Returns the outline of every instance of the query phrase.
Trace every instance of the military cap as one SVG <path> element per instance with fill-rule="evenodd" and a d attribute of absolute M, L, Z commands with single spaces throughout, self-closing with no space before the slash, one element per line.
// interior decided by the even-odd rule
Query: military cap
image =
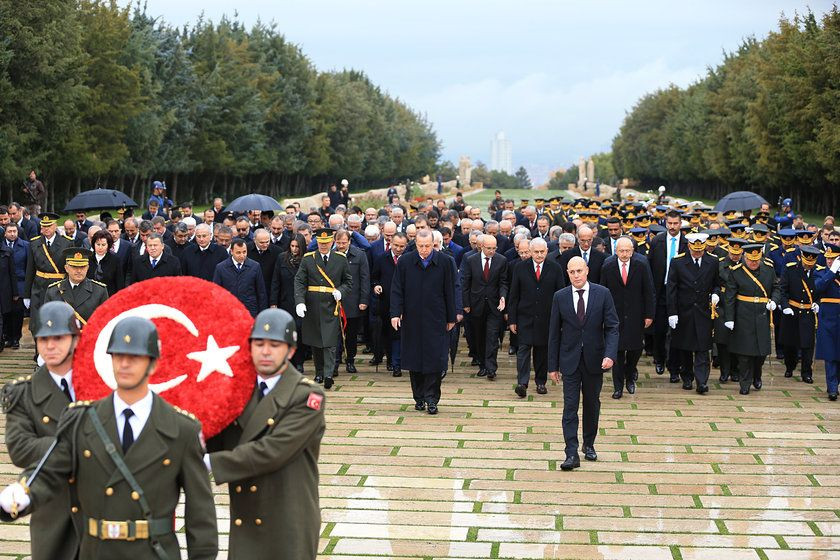
<path fill-rule="evenodd" d="M 524 198 L 520 200 L 521 204 L 521 206 L 527 206 L 528 203 L 530 199 L 526 198 Z"/>
<path fill-rule="evenodd" d="M 735 232 L 736 231 L 740 232 L 746 229 L 746 225 L 742 223 L 740 219 L 734 220 L 728 220 L 727 225 L 731 231 Z"/>
<path fill-rule="evenodd" d="M 822 255 L 822 251 L 818 248 L 812 245 L 804 245 L 800 247 L 800 257 L 803 263 L 811 265 L 815 264 L 818 257 Z"/>
<path fill-rule="evenodd" d="M 661 233 L 666 231 L 666 227 L 659 225 L 661 224 L 651 224 L 650 228 L 649 226 L 649 231 L 656 234 Z"/>
<path fill-rule="evenodd" d="M 840 246 L 833 244 L 825 244 L 825 258 L 835 258 L 840 257 Z"/>
<path fill-rule="evenodd" d="M 692 226 L 690 223 L 683 221 L 680 227 L 680 231 L 686 233 L 690 232 L 692 230 Z"/>
<path fill-rule="evenodd" d="M 809 239 L 813 238 L 816 234 L 807 230 L 796 230 L 797 238 L 805 238 Z"/>
<path fill-rule="evenodd" d="M 560 197 L 556 196 L 554 196 L 549 199 L 550 204 L 551 203 L 561 202 L 560 201 Z"/>
<path fill-rule="evenodd" d="M 783 238 L 794 238 L 798 235 L 798 231 L 791 228 L 787 228 L 785 229 L 781 229 L 778 233 L 779 236 Z"/>
<path fill-rule="evenodd" d="M 80 329 L 75 312 L 71 305 L 63 301 L 51 301 L 43 304 L 40 308 L 37 315 L 38 321 L 38 327 L 34 334 L 34 338 L 48 337 L 48 336 L 79 335 Z"/>
<path fill-rule="evenodd" d="M 753 233 L 757 233 L 756 232 L 765 234 L 769 234 L 769 228 L 764 224 L 758 223 L 753 225 L 752 229 Z"/>
<path fill-rule="evenodd" d="M 763 257 L 763 252 L 762 250 L 764 246 L 763 244 L 753 243 L 749 243 L 743 246 L 743 250 L 747 259 L 753 261 L 761 260 Z"/>
<path fill-rule="evenodd" d="M 320 228 L 315 230 L 314 238 L 317 242 L 322 243 L 332 243 L 334 238 L 335 230 L 331 228 Z"/>
<path fill-rule="evenodd" d="M 741 255 L 743 252 L 743 247 L 747 244 L 747 240 L 740 238 L 731 237 L 726 239 L 727 244 L 727 248 L 730 253 L 734 255 Z"/>
<path fill-rule="evenodd" d="M 648 231 L 646 228 L 638 227 L 634 227 L 629 230 L 630 235 L 637 241 L 643 241 L 647 237 Z"/>
<path fill-rule="evenodd" d="M 257 339 L 272 340 L 286 343 L 293 347 L 297 347 L 297 333 L 295 320 L 287 311 L 277 308 L 270 308 L 264 310 L 257 315 L 249 339 Z"/>
<path fill-rule="evenodd" d="M 69 247 L 64 249 L 62 253 L 66 264 L 75 267 L 84 267 L 89 265 L 89 259 L 92 254 L 93 256 L 93 251 L 87 249 L 75 247 Z"/>
<path fill-rule="evenodd" d="M 537 197 L 533 200 L 535 200 L 535 202 L 545 202 L 545 198 L 541 197 Z"/>
<path fill-rule="evenodd" d="M 60 217 L 58 214 L 50 212 L 43 212 L 37 215 L 39 219 L 41 227 L 47 227 L 56 224 Z"/>
<path fill-rule="evenodd" d="M 110 354 L 122 354 L 146 356 L 156 359 L 160 356 L 160 344 L 157 329 L 153 322 L 148 319 L 137 317 L 126 317 L 118 322 L 111 335 L 106 352 Z"/>
<path fill-rule="evenodd" d="M 700 232 L 703 233 L 710 237 L 720 237 L 725 235 L 729 235 L 729 231 L 725 229 L 719 228 L 713 229 L 707 229 Z"/>
<path fill-rule="evenodd" d="M 705 245 L 707 240 L 709 236 L 703 233 L 690 233 L 685 236 L 689 246 L 689 247 L 695 250 L 701 250 L 705 249 Z"/>

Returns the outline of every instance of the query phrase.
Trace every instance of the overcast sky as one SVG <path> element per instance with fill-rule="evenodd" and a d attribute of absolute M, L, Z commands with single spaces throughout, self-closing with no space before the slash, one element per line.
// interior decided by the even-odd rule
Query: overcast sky
<path fill-rule="evenodd" d="M 626 112 L 646 93 L 669 84 L 688 85 L 721 61 L 723 51 L 734 50 L 746 36 L 762 37 L 775 28 L 782 13 L 789 17 L 809 6 L 819 15 L 830 9 L 832 0 L 793 1 L 765 0 L 644 1 L 454 0 L 239 0 L 147 0 L 148 12 L 178 25 L 195 20 L 202 12 L 213 21 L 235 12 L 248 25 L 259 19 L 276 22 L 280 31 L 300 46 L 320 70 L 353 68 L 365 71 L 375 83 L 429 117 L 443 144 L 442 157 L 456 162 L 461 154 L 489 163 L 491 138 L 502 129 L 511 141 L 514 166 L 525 165 L 538 180 L 549 170 L 577 161 L 577 157 L 608 150 Z"/>

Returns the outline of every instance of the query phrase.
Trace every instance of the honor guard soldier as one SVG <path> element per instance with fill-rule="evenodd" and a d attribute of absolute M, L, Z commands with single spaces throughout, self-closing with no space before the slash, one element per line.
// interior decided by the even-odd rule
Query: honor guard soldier
<path fill-rule="evenodd" d="M 303 318 L 302 329 L 302 342 L 311 348 L 316 372 L 315 381 L 319 383 L 323 382 L 326 389 L 332 388 L 335 363 L 335 350 L 338 344 L 342 344 L 342 299 L 349 295 L 352 288 L 352 276 L 345 255 L 333 249 L 334 230 L 329 228 L 319 228 L 315 233 L 318 249 L 304 255 L 295 277 L 295 299 L 297 316 Z"/>
<path fill-rule="evenodd" d="M 635 252 L 646 257 L 649 251 L 648 236 L 648 229 L 641 227 L 634 227 L 629 230 L 629 233 L 633 240 Z"/>
<path fill-rule="evenodd" d="M 73 247 L 64 250 L 63 255 L 67 276 L 62 280 L 52 283 L 48 288 L 45 295 L 45 301 L 63 301 L 71 306 L 82 326 L 84 326 L 98 306 L 105 302 L 108 297 L 106 284 L 87 278 L 87 274 L 89 266 L 89 257 L 94 253 L 90 250 Z"/>
<path fill-rule="evenodd" d="M 820 299 L 819 307 L 815 357 L 825 361 L 826 387 L 830 401 L 836 401 L 838 397 L 838 384 L 840 384 L 840 247 L 828 243 L 825 247 L 825 255 L 827 267 L 816 272 L 815 287 L 817 295 Z"/>
<path fill-rule="evenodd" d="M 819 309 L 815 292 L 815 278 L 818 258 L 822 253 L 819 249 L 811 245 L 805 245 L 800 248 L 798 262 L 788 263 L 781 277 L 780 285 L 782 314 L 781 321 L 781 342 L 784 351 L 785 371 L 785 378 L 792 377 L 801 353 L 801 379 L 806 383 L 813 383 L 812 367 L 816 337 L 817 317 Z"/>
<path fill-rule="evenodd" d="M 146 318 L 128 317 L 116 324 L 106 349 L 112 360 L 116 392 L 96 402 L 82 401 L 71 403 L 59 422 L 55 447 L 46 453 L 37 467 L 19 482 L 9 486 L 0 493 L 0 518 L 6 521 L 47 508 L 60 506 L 53 499 L 69 487 L 78 504 L 70 511 L 80 514 L 83 522 L 79 560 L 112 559 L 151 560 L 172 560 L 181 558 L 174 520 L 180 494 L 183 489 L 185 528 L 188 558 L 198 560 L 216 559 L 218 549 L 215 507 L 208 474 L 202 459 L 199 424 L 190 414 L 173 407 L 149 390 L 149 378 L 154 372 L 161 351 L 156 326 Z"/>
<path fill-rule="evenodd" d="M 56 233 L 59 216 L 53 213 L 39 213 L 41 235 L 33 238 L 29 245 L 29 256 L 26 270 L 24 294 L 24 305 L 30 309 L 30 331 L 35 332 L 38 310 L 43 303 L 45 294 L 49 285 L 64 278 L 64 250 L 73 246 L 73 241 L 69 238 Z"/>
<path fill-rule="evenodd" d="M 741 394 L 749 394 L 751 384 L 758 391 L 762 386 L 762 369 L 765 359 L 770 353 L 770 332 L 773 326 L 772 311 L 777 308 L 780 297 L 779 285 L 770 259 L 765 259 L 762 252 L 763 244 L 748 244 L 744 246 L 745 261 L 733 267 L 726 285 L 725 302 L 726 328 L 732 331 L 730 339 L 731 349 L 738 352 Z"/>
<path fill-rule="evenodd" d="M 321 522 L 318 487 L 318 463 L 320 444 L 325 430 L 324 394 L 320 387 L 299 373 L 289 362 L 297 347 L 295 320 L 284 309 L 263 310 L 256 318 L 250 338 L 251 357 L 257 372 L 253 394 L 241 415 L 219 435 L 208 441 L 209 455 L 205 455 L 205 463 L 212 472 L 216 483 L 227 483 L 230 499 L 230 558 L 254 560 L 314 560 L 317 553 Z"/>
<path fill-rule="evenodd" d="M 22 377 L 4 387 L 2 399 L 6 420 L 5 441 L 12 463 L 19 468 L 31 468 L 36 465 L 55 439 L 59 418 L 73 400 L 72 361 L 80 330 L 72 308 L 64 302 L 47 302 L 41 308 L 39 325 L 35 332 L 36 346 L 45 363 L 30 376 Z M 51 506 L 35 511 L 30 521 L 31 560 L 73 560 L 77 557 L 79 541 L 71 515 L 71 501 L 69 485 L 62 485 L 52 500 Z"/>
<path fill-rule="evenodd" d="M 708 229 L 701 232 L 707 235 L 706 244 L 706 251 L 720 260 L 728 255 L 728 252 L 725 243 L 721 243 L 721 240 L 726 238 L 730 231 L 719 228 L 717 229 Z"/>
<path fill-rule="evenodd" d="M 741 263 L 743 254 L 743 246 L 747 244 L 745 240 L 736 238 L 728 238 L 726 242 L 727 246 L 727 255 L 719 260 L 719 276 L 721 300 L 714 308 L 714 340 L 717 351 L 718 361 L 720 369 L 720 383 L 726 383 L 730 379 L 736 382 L 740 381 L 737 355 L 730 343 L 730 330 L 724 326 L 727 321 L 726 308 L 724 303 L 726 291 L 726 287 L 732 268 Z"/>

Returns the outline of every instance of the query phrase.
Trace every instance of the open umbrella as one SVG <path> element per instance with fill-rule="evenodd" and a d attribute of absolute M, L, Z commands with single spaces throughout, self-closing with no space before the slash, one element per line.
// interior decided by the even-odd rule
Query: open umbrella
<path fill-rule="evenodd" d="M 137 207 L 138 204 L 121 191 L 109 189 L 98 188 L 82 192 L 71 199 L 63 210 L 64 212 L 83 211 L 94 209 L 105 209 Z"/>
<path fill-rule="evenodd" d="M 761 207 L 761 205 L 768 202 L 758 194 L 748 191 L 736 191 L 725 196 L 718 201 L 713 210 L 719 212 L 753 210 Z"/>
<path fill-rule="evenodd" d="M 278 211 L 284 209 L 275 199 L 265 195 L 259 194 L 250 194 L 234 199 L 225 209 L 226 211 L 239 212 L 246 212 L 254 210 L 267 211 Z"/>

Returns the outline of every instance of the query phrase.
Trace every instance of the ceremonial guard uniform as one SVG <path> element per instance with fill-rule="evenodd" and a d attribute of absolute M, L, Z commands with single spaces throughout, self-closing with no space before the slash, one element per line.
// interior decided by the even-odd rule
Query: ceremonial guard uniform
<path fill-rule="evenodd" d="M 725 383 L 730 379 L 736 382 L 740 381 L 737 353 L 730 343 L 731 331 L 725 327 L 725 323 L 733 318 L 727 319 L 725 302 L 726 286 L 731 274 L 732 268 L 741 263 L 743 252 L 743 247 L 746 243 L 743 239 L 729 238 L 727 242 L 727 255 L 719 260 L 719 280 L 721 300 L 715 307 L 714 332 L 714 341 L 717 351 L 718 361 L 720 368 L 720 382 Z"/>
<path fill-rule="evenodd" d="M 829 400 L 836 401 L 838 397 L 838 385 L 840 381 L 840 247 L 832 244 L 827 244 L 825 252 L 827 267 L 816 272 L 815 287 L 817 295 L 820 299 L 819 306 L 815 358 L 825 360 L 826 384 Z"/>
<path fill-rule="evenodd" d="M 47 290 L 44 298 L 45 302 L 52 301 L 63 301 L 72 307 L 80 323 L 84 326 L 98 306 L 105 302 L 108 298 L 107 286 L 100 282 L 85 277 L 79 284 L 73 285 L 70 278 L 65 278 L 50 285 Z M 89 258 L 93 251 L 71 247 L 64 252 L 66 266 L 85 268 L 89 267 Z"/>
<path fill-rule="evenodd" d="M 733 331 L 730 340 L 731 348 L 738 353 L 741 393 L 745 395 L 749 393 L 751 384 L 758 390 L 762 385 L 762 369 L 765 359 L 770 353 L 771 312 L 777 307 L 780 296 L 778 281 L 775 274 L 772 261 L 763 257 L 761 244 L 749 244 L 744 247 L 745 258 L 757 264 L 756 270 L 751 270 L 745 262 L 733 267 L 726 286 L 725 302 L 726 328 Z"/>
<path fill-rule="evenodd" d="M 37 312 L 44 301 L 44 297 L 49 285 L 56 281 L 64 278 L 64 260 L 63 255 L 66 248 L 73 247 L 72 239 L 55 233 L 56 222 L 59 218 L 58 214 L 48 213 L 40 213 L 42 235 L 35 237 L 30 241 L 26 272 L 24 295 L 23 297 L 30 300 L 30 329 L 33 333 L 37 320 Z"/>
<path fill-rule="evenodd" d="M 304 255 L 295 277 L 295 301 L 297 314 L 303 318 L 302 329 L 302 343 L 311 347 L 316 371 L 315 382 L 323 382 L 328 390 L 332 386 L 336 346 L 342 343 L 341 300 L 349 295 L 352 288 L 352 276 L 345 255 L 330 248 L 325 252 L 320 251 L 321 247 L 331 247 L 333 242 L 333 229 L 321 228 L 315 234 L 320 249 Z"/>
<path fill-rule="evenodd" d="M 803 246 L 800 251 L 799 262 L 788 263 L 782 275 L 780 284 L 782 313 L 781 320 L 781 343 L 784 351 L 785 377 L 791 378 L 801 352 L 801 380 L 807 383 L 813 383 L 812 365 L 816 338 L 816 322 L 818 307 L 816 300 L 815 287 L 816 262 L 821 251 L 813 246 Z"/>
<path fill-rule="evenodd" d="M 18 378 L 4 387 L 2 397 L 3 411 L 6 415 L 5 443 L 12 463 L 19 468 L 31 468 L 35 466 L 54 441 L 60 417 L 72 400 L 69 385 L 66 394 L 54 380 L 44 364 L 34 374 Z M 71 514 L 70 485 L 61 485 L 47 507 L 34 512 L 30 521 L 31 560 L 75 560 L 79 546 L 79 540 Z M 79 335 L 80 331 L 72 309 L 67 305 L 59 302 L 45 303 L 40 310 L 41 324 L 35 332 L 35 338 L 52 336 Z M 76 521 L 81 529 L 81 519 L 77 516 Z"/>
<path fill-rule="evenodd" d="M 314 560 L 317 554 L 321 521 L 318 488 L 318 461 L 320 445 L 325 429 L 324 394 L 321 388 L 300 373 L 287 361 L 272 389 L 264 389 L 257 383 L 251 399 L 240 416 L 219 435 L 208 441 L 209 462 L 216 483 L 227 483 L 230 499 L 231 516 L 229 557 L 234 560 Z M 283 341 L 293 348 L 297 346 L 295 320 L 282 309 L 267 309 L 257 316 L 250 339 Z"/>

